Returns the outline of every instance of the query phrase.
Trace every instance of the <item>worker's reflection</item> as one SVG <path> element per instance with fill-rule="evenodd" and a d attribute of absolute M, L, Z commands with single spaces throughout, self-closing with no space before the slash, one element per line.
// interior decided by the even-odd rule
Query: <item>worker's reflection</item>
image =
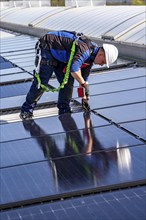
<path fill-rule="evenodd" d="M 60 134 L 52 135 L 47 135 L 43 129 L 33 120 L 25 121 L 23 122 L 25 129 L 29 130 L 30 134 L 35 137 L 39 145 L 43 151 L 45 158 L 47 158 L 50 165 L 53 171 L 54 179 L 58 190 L 65 190 L 71 187 L 82 187 L 85 185 L 91 186 L 90 185 L 94 186 L 98 185 L 98 182 L 104 179 L 109 168 L 109 164 L 113 161 L 117 161 L 117 151 L 115 150 L 108 152 L 104 150 L 101 144 L 98 140 L 94 132 L 94 128 L 90 117 L 90 113 L 84 113 L 83 118 L 84 116 L 85 127 L 83 130 L 79 130 L 72 116 L 70 113 L 59 116 L 59 119 L 62 125 L 65 132 Z"/>

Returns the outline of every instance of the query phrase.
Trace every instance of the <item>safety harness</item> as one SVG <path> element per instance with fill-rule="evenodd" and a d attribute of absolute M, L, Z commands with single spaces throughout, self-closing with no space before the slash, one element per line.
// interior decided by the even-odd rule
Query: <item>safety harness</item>
<path fill-rule="evenodd" d="M 39 73 L 39 68 L 41 61 L 41 56 L 39 57 L 38 64 L 36 68 L 35 76 L 38 82 L 38 88 L 42 88 L 44 91 L 49 92 L 56 92 L 60 90 L 61 88 L 65 88 L 63 87 L 67 84 L 70 72 L 70 69 L 74 55 L 75 54 L 76 44 L 77 41 L 75 40 L 74 39 L 71 49 L 70 57 L 67 65 L 66 72 L 64 76 L 63 82 L 62 82 L 58 88 L 50 89 L 48 87 L 41 83 L 41 81 Z"/>
<path fill-rule="evenodd" d="M 40 68 L 40 64 L 42 64 L 41 55 L 41 51 L 39 45 L 40 47 L 40 42 L 37 43 L 37 49 L 36 47 L 37 53 L 37 58 L 38 56 L 37 64 L 35 72 L 35 76 L 38 82 L 38 89 L 41 88 L 45 91 L 48 92 L 56 92 L 63 88 L 64 88 L 64 87 L 68 82 L 70 71 L 70 69 L 72 62 L 74 56 L 77 43 L 78 39 L 81 38 L 83 37 L 81 36 L 85 36 L 81 33 L 77 33 L 75 34 L 77 38 L 74 40 L 71 48 L 71 51 L 68 63 L 67 62 L 66 72 L 64 76 L 63 82 L 62 82 L 58 88 L 50 89 L 48 87 L 41 83 L 40 74 L 39 76 Z M 49 66 L 50 62 L 48 61 L 47 61 Z M 71 32 L 74 33 L 76 32 Z"/>

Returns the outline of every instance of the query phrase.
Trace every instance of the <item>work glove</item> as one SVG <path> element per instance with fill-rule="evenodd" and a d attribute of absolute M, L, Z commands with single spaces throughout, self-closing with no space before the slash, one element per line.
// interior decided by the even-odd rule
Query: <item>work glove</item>
<path fill-rule="evenodd" d="M 86 112 L 90 111 L 90 106 L 87 99 L 82 99 L 82 107 Z"/>
<path fill-rule="evenodd" d="M 83 89 L 84 87 L 86 99 L 89 100 L 90 95 L 89 90 L 89 86 L 86 82 L 82 84 Z"/>

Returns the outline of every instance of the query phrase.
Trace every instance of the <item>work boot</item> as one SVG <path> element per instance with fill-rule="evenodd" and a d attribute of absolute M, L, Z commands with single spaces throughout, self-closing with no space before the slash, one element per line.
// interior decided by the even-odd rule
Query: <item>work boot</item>
<path fill-rule="evenodd" d="M 22 120 L 27 120 L 32 119 L 33 115 L 33 113 L 31 112 L 21 112 L 20 115 L 19 115 Z"/>
<path fill-rule="evenodd" d="M 59 115 L 61 115 L 67 113 L 72 113 L 71 109 L 69 108 L 59 108 Z"/>
<path fill-rule="evenodd" d="M 33 111 L 36 105 L 36 103 L 29 104 L 26 102 L 22 105 L 21 109 L 20 118 L 23 120 L 27 120 L 32 119 L 33 115 Z"/>

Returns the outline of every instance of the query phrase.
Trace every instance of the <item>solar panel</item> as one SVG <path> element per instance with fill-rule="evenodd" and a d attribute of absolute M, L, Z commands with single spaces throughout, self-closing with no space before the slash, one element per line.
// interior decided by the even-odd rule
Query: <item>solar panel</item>
<path fill-rule="evenodd" d="M 22 220 L 20 219 L 27 220 L 33 220 L 38 218 L 41 219 L 49 219 L 53 220 L 64 219 L 88 219 L 92 220 L 97 219 L 108 219 L 107 214 L 111 218 L 117 220 L 132 219 L 137 220 L 142 219 L 140 220 L 145 220 L 146 214 L 145 210 L 146 192 L 146 186 L 136 187 L 130 189 L 126 189 L 98 194 L 91 195 L 87 196 L 83 196 L 80 198 L 73 198 L 55 202 L 41 204 L 35 205 L 28 207 L 13 209 L 15 210 L 5 211 L 1 213 L 1 220 Z M 131 202 L 132 206 L 128 207 Z"/>
<path fill-rule="evenodd" d="M 26 71 L 26 67 L 30 67 L 31 65 L 32 70 L 35 68 L 34 63 L 34 59 L 31 59 L 27 58 L 29 59 L 24 59 L 24 61 L 22 60 L 16 62 L 16 65 L 19 67 L 21 67 L 25 69 Z"/>
<path fill-rule="evenodd" d="M 130 122 L 132 121 L 145 119 L 146 115 L 145 111 L 145 107 L 146 103 L 144 102 L 140 103 L 137 103 L 133 104 L 125 105 L 118 107 L 114 107 L 103 109 L 97 110 L 99 113 L 108 118 L 113 120 L 113 121 L 117 123 L 128 122 L 128 121 Z"/>
<path fill-rule="evenodd" d="M 31 49 L 21 50 L 21 48 L 20 46 L 20 50 L 17 51 L 13 50 L 15 51 L 10 51 L 9 53 L 9 51 L 4 53 L 4 56 L 8 58 L 6 59 L 10 59 L 13 58 L 18 57 L 19 54 L 20 58 L 22 56 L 28 56 L 30 54 L 34 54 L 35 50 L 33 47 L 33 49 L 29 48 Z M 16 42 L 16 39 L 15 40 Z"/>
<path fill-rule="evenodd" d="M 21 69 L 17 67 L 12 67 L 14 68 L 2 69 L 1 69 L 0 73 L 1 77 L 2 75 L 6 75 L 10 74 L 19 73 L 23 71 Z"/>
<path fill-rule="evenodd" d="M 146 176 L 145 172 L 146 146 L 141 138 L 146 139 L 145 134 L 145 102 L 145 68 L 136 66 L 133 61 L 118 60 L 113 66 L 116 69 L 110 70 L 100 68 L 89 77 L 91 96 L 90 100 L 91 108 L 95 109 L 94 113 L 86 115 L 82 112 L 75 113 L 61 117 L 55 116 L 40 118 L 24 123 L 20 121 L 11 123 L 8 119 L 6 114 L 4 120 L 0 126 L 1 134 L 1 144 L 0 148 L 1 156 L 0 170 L 1 186 L 0 194 L 1 202 L 0 208 L 9 210 L 1 212 L 0 218 L 3 220 L 66 219 L 118 219 L 123 220 L 127 219 L 144 220 L 146 216 L 144 211 L 145 207 L 145 187 L 118 190 L 129 186 L 141 185 L 145 183 Z M 20 107 L 24 101 L 30 86 L 31 82 L 23 82 L 32 79 L 32 75 L 19 69 L 22 68 L 32 73 L 34 66 L 34 47 L 36 40 L 35 38 L 22 35 L 3 40 L 1 50 L 2 56 L 20 67 L 9 68 L 8 62 L 4 64 L 4 68 L 1 73 L 1 82 L 6 85 L 1 86 L 1 109 L 4 110 L 14 108 L 14 110 Z M 45 93 L 37 105 L 48 104 L 48 108 L 51 102 L 57 102 L 58 97 L 58 93 Z M 79 83 L 75 82 L 73 98 L 81 102 L 77 95 L 76 89 Z M 56 79 L 49 83 L 57 88 L 58 83 Z M 64 201 L 60 199 L 64 195 L 68 198 Z M 91 195 L 92 192 L 98 193 L 102 191 L 102 193 L 95 195 Z M 10 210 L 14 206 L 22 208 Z M 87 193 L 91 194 L 86 197 L 82 195 Z M 1 63 L 5 60 L 0 56 Z M 42 111 L 50 110 L 43 107 Z M 52 201 L 54 202 L 43 203 L 43 201 Z M 31 203 L 40 204 L 30 206 Z M 73 196 L 78 196 L 78 198 L 70 198 Z M 82 108 L 78 106 L 77 111 Z M 59 200 L 58 202 L 52 200 Z"/>
<path fill-rule="evenodd" d="M 12 63 L 6 60 L 1 56 L 0 57 L 0 69 L 4 69 L 13 68 L 14 67 Z"/>
<path fill-rule="evenodd" d="M 121 69 L 114 71 L 116 70 L 111 70 L 110 72 L 106 72 L 91 74 L 89 78 L 89 84 L 92 84 L 96 82 L 96 83 L 111 82 L 109 81 L 113 82 L 113 81 L 129 79 L 137 77 L 145 76 L 145 68 L 141 67 L 142 68 L 126 68 L 121 70 Z"/>
<path fill-rule="evenodd" d="M 9 168 L 1 169 L 1 204 L 5 205 L 10 202 L 12 207 L 13 202 L 18 202 L 22 201 L 25 205 L 30 199 L 34 199 L 39 202 L 42 198 L 46 196 L 51 199 L 60 198 L 60 194 L 72 195 L 76 195 L 77 192 L 84 193 L 90 190 L 90 192 L 93 191 L 97 192 L 105 189 L 117 187 L 117 184 L 128 184 L 132 181 L 137 181 L 144 180 L 146 176 L 145 171 L 145 167 L 144 162 L 146 158 L 145 154 L 146 146 L 141 146 L 133 147 L 124 149 L 119 152 L 119 150 L 107 151 L 100 152 L 89 155 L 79 155 L 70 157 L 66 157 L 54 160 L 48 159 L 48 162 L 42 162 L 26 164 Z M 125 161 L 124 159 L 127 153 L 127 158 Z"/>
<path fill-rule="evenodd" d="M 1 55 L 0 57 L 0 63 L 6 62 L 5 61 L 4 59 Z"/>
<path fill-rule="evenodd" d="M 58 116 L 50 117 L 47 118 L 37 119 L 34 121 L 29 121 L 27 126 L 27 122 L 23 124 L 22 122 L 18 122 L 0 125 L 1 133 L 1 142 L 3 142 L 13 140 L 22 139 L 26 138 L 31 137 L 35 131 L 34 129 L 36 128 L 37 134 L 36 132 L 36 136 L 41 136 L 47 134 L 53 134 L 55 135 L 59 133 L 65 132 L 67 131 L 63 129 L 68 129 L 68 131 L 73 131 L 79 129 L 84 129 L 86 125 L 85 124 L 84 114 L 82 113 L 74 113 L 72 116 L 68 115 L 64 118 L 67 120 L 60 120 Z M 91 120 L 94 124 L 94 126 L 99 126 L 106 125 L 109 123 L 108 122 L 101 118 L 93 114 L 91 114 Z M 30 133 L 31 128 L 32 129 L 32 135 Z M 18 130 L 22 130 L 19 133 Z"/>
<path fill-rule="evenodd" d="M 9 62 L 4 62 L 0 64 L 1 65 L 1 69 L 13 68 L 13 64 Z"/>
<path fill-rule="evenodd" d="M 18 51 L 12 54 L 11 52 L 9 56 L 7 54 L 7 58 L 9 61 L 9 59 L 13 62 L 17 61 L 15 62 L 22 60 L 23 58 L 25 62 L 25 59 L 28 59 L 28 62 L 30 60 L 34 60 L 35 56 L 35 49 L 33 50 L 28 50 L 30 51 L 26 50 L 24 50 L 21 54 L 21 50 L 19 53 Z"/>
<path fill-rule="evenodd" d="M 146 115 L 145 110 L 146 102 L 141 102 L 143 103 L 138 103 L 125 105 L 118 107 L 114 107 L 97 110 L 98 113 L 112 121 L 117 123 L 121 125 L 120 126 L 128 130 L 137 136 L 145 140 L 146 142 L 146 120 L 145 122 Z"/>
<path fill-rule="evenodd" d="M 145 88 L 141 88 L 137 89 L 112 93 L 106 94 L 97 95 L 96 89 L 92 92 L 96 92 L 94 96 L 91 96 L 90 101 L 91 107 L 92 109 L 96 109 L 98 105 L 98 109 L 122 105 L 129 104 L 129 103 L 132 104 L 139 102 L 141 102 L 145 100 Z M 2 109 L 16 107 L 20 107 L 25 99 L 26 96 L 22 97 L 19 96 L 18 98 L 16 97 L 9 99 L 9 101 L 7 101 L 7 98 L 1 100 L 1 107 Z M 53 93 L 49 92 L 51 93 L 44 93 L 42 98 L 39 101 L 39 103 L 45 103 L 49 101 L 54 101 L 58 99 L 58 95 L 57 93 Z M 79 100 L 81 99 L 77 98 L 75 99 L 81 101 Z"/>
<path fill-rule="evenodd" d="M 121 126 L 126 129 L 132 132 L 137 136 L 144 139 L 146 142 L 146 120 L 141 120 L 139 121 L 133 121 L 129 123 L 122 123 Z"/>
<path fill-rule="evenodd" d="M 14 83 L 24 80 L 22 81 L 32 79 L 32 75 L 28 74 L 30 73 L 24 72 L 20 71 L 22 72 L 17 73 L 17 71 L 15 75 L 15 73 L 10 75 L 4 75 L 0 77 L 1 81 L 1 83 L 6 84 L 7 83 L 11 83 L 9 82 Z M 11 68 L 10 70 L 12 70 Z"/>
<path fill-rule="evenodd" d="M 26 95 L 27 94 L 23 95 L 11 97 L 2 98 L 1 101 L 1 109 L 10 109 L 15 108 L 15 109 L 19 107 L 20 108 L 25 100 L 26 100 Z M 58 94 L 54 92 L 55 93 L 50 92 L 48 95 L 48 93 L 44 93 L 38 103 L 38 105 L 41 104 L 45 104 L 49 103 L 48 104 L 52 102 L 55 103 L 53 102 L 57 102 L 58 98 Z"/>
<path fill-rule="evenodd" d="M 10 39 L 2 39 L 1 42 L 1 55 L 4 56 L 7 54 L 5 53 L 9 53 L 9 56 L 11 52 L 16 51 L 27 50 L 34 49 L 36 41 L 36 39 L 34 38 L 29 37 L 23 35 L 21 36 L 16 36 Z"/>
<path fill-rule="evenodd" d="M 99 95 L 109 93 L 107 94 L 111 93 L 129 90 L 140 88 L 144 88 L 145 86 L 146 77 L 143 76 L 143 77 L 129 79 L 125 80 L 110 82 L 102 83 L 100 84 L 96 83 L 93 85 L 90 84 L 90 94 L 91 96 L 97 94 Z M 76 88 L 74 91 L 74 97 L 78 97 Z"/>
<path fill-rule="evenodd" d="M 22 95 L 26 95 L 29 90 L 31 83 L 32 82 L 27 82 L 23 83 L 13 84 L 3 86 L 1 87 L 1 91 L 0 98 L 12 97 Z"/>
<path fill-rule="evenodd" d="M 92 110 L 93 108 L 97 109 L 120 106 L 128 104 L 133 104 L 139 102 L 143 102 L 145 99 L 145 88 L 143 89 L 135 89 L 135 90 L 119 92 L 110 94 L 103 95 L 99 95 L 91 96 L 90 101 Z"/>
<path fill-rule="evenodd" d="M 44 131 L 37 123 L 33 122 L 30 124 L 26 123 L 24 126 L 26 130 L 26 135 L 25 135 L 23 131 L 23 136 L 21 140 L 20 139 L 11 141 L 12 140 L 1 143 L 0 151 L 1 149 L 1 167 L 5 167 L 10 166 L 44 160 L 48 159 L 48 156 L 52 158 L 59 158 L 79 154 L 88 153 L 92 148 L 92 151 L 102 151 L 106 149 L 115 149 L 118 147 L 122 148 L 129 146 L 134 146 L 138 144 L 143 144 L 138 140 L 136 140 L 129 135 L 123 132 L 119 131 L 111 126 L 107 126 L 104 120 L 97 119 L 96 122 L 96 127 L 95 127 L 88 131 L 84 127 L 84 131 L 82 128 L 81 121 L 79 126 L 79 123 L 77 127 L 76 123 L 73 130 L 73 124 L 72 126 L 72 130 L 69 126 L 65 131 L 68 133 L 64 133 L 64 129 L 62 131 L 60 128 L 60 133 L 47 135 L 47 131 Z M 103 130 L 110 137 L 105 137 L 105 141 L 103 141 Z M 87 146 L 89 140 L 87 138 L 90 133 L 90 150 Z M 74 144 L 74 149 L 69 145 L 71 140 Z M 26 137 L 30 132 L 32 139 L 30 136 Z M 56 123 L 56 127 L 60 125 Z M 46 155 L 48 151 L 49 155 Z"/>

